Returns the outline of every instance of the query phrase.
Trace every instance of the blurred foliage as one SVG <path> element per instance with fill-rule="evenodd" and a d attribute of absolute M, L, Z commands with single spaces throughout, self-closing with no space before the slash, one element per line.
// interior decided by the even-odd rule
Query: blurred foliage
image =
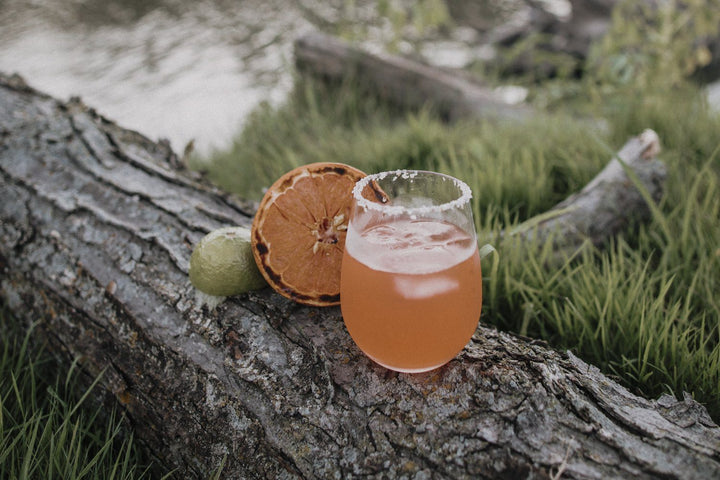
<path fill-rule="evenodd" d="M 638 90 L 676 88 L 699 69 L 709 64 L 713 57 L 706 41 L 720 33 L 720 2 L 716 0 L 665 0 L 656 2 L 624 0 L 613 10 L 611 27 L 603 39 L 594 46 L 588 64 L 588 72 L 593 82 L 606 88 L 631 87 Z"/>
<path fill-rule="evenodd" d="M 414 48 L 411 42 L 424 38 L 432 37 L 436 32 L 451 26 L 452 20 L 444 0 L 379 0 L 375 2 L 367 2 L 352 0 L 347 0 L 343 5 L 342 14 L 332 29 L 339 36 L 348 40 L 363 41 L 370 39 L 380 44 L 389 52 L 397 52 L 403 50 L 403 43 L 406 50 Z"/>

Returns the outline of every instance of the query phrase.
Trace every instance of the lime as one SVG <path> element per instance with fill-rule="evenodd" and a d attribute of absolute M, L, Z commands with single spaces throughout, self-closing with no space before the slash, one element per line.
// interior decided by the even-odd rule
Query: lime
<path fill-rule="evenodd" d="M 189 277 L 192 284 L 199 290 L 209 295 L 216 296 L 230 296 L 261 288 L 267 285 L 255 262 L 250 241 L 250 230 L 243 227 L 225 227 L 213 231 L 208 234 L 196 245 L 190 258 Z"/>

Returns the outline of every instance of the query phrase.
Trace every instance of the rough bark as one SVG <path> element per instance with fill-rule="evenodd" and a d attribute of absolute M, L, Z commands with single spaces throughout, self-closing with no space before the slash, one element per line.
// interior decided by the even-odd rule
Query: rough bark
<path fill-rule="evenodd" d="M 228 224 L 249 225 L 251 212 L 232 199 L 173 167 L 172 150 L 113 124 L 78 101 L 60 102 L 28 88 L 20 79 L 0 76 L 0 259 L 2 299 L 22 322 L 41 322 L 36 331 L 61 357 L 80 359 L 80 365 L 93 376 L 104 369 L 101 385 L 127 413 L 138 437 L 181 478 L 203 478 L 225 458 L 224 478 L 548 478 L 561 473 L 563 478 L 718 478 L 720 474 L 720 429 L 691 397 L 648 400 L 632 394 L 572 354 L 555 352 L 543 344 L 480 326 L 465 350 L 448 365 L 423 375 L 396 374 L 375 365 L 360 353 L 344 329 L 338 308 L 304 308 L 267 289 L 231 298 L 212 311 L 198 304 L 186 275 L 192 245 L 211 229 Z"/>
<path fill-rule="evenodd" d="M 518 119 L 527 117 L 532 111 L 526 106 L 508 104 L 491 89 L 469 80 L 458 73 L 453 74 L 403 57 L 386 54 L 372 54 L 337 38 L 319 33 L 310 33 L 295 41 L 295 58 L 299 69 L 328 79 L 339 80 L 347 77 L 355 78 L 361 83 L 368 86 L 381 97 L 403 106 L 416 109 L 430 105 L 450 121 L 467 117 L 501 119 Z"/>

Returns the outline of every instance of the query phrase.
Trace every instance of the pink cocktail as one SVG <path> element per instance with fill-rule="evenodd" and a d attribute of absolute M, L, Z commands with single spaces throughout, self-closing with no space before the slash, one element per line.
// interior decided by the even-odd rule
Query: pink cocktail
<path fill-rule="evenodd" d="M 397 171 L 372 175 L 360 180 L 353 191 L 354 201 L 346 241 L 341 280 L 341 308 L 346 326 L 352 338 L 362 351 L 379 364 L 391 369 L 404 372 L 422 372 L 441 366 L 456 356 L 468 342 L 478 325 L 482 301 L 482 280 L 477 243 L 470 205 L 471 191 L 463 182 L 448 176 L 431 172 L 411 171 Z M 369 200 L 361 194 L 371 186 L 385 202 Z"/>

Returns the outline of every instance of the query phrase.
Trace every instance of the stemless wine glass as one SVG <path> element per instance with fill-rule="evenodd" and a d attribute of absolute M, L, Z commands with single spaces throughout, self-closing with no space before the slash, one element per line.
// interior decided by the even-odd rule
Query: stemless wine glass
<path fill-rule="evenodd" d="M 434 172 L 410 170 L 399 170 L 366 176 L 355 184 L 341 272 L 341 309 L 345 324 L 351 336 L 360 349 L 375 362 L 392 370 L 415 373 L 431 370 L 447 363 L 464 348 L 477 327 L 482 305 L 482 277 L 476 236 L 470 203 L 471 189 L 458 179 Z"/>

